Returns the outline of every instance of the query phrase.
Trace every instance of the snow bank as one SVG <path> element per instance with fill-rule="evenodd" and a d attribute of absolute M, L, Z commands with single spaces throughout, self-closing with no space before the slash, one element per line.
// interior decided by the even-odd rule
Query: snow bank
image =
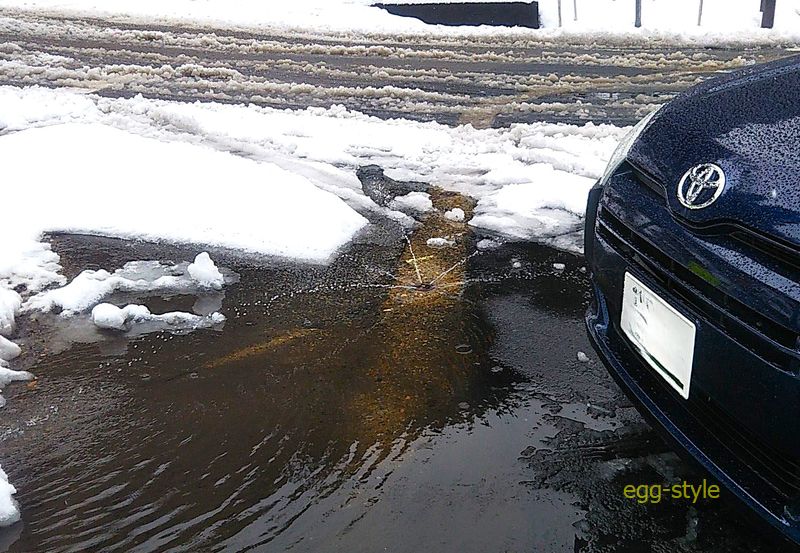
<path fill-rule="evenodd" d="M 0 107 L 7 97 L 36 121 L 34 105 L 72 105 L 75 111 L 62 112 L 47 121 L 89 121 L 110 124 L 171 145 L 167 151 L 202 142 L 204 155 L 212 145 L 224 159 L 233 157 L 227 151 L 244 151 L 252 159 L 293 174 L 294 178 L 334 194 L 358 210 L 385 211 L 363 194 L 355 169 L 370 164 L 379 164 L 389 177 L 399 180 L 427 182 L 475 197 L 481 203 L 471 224 L 512 238 L 539 240 L 571 250 L 580 249 L 579 240 L 553 240 L 567 229 L 579 229 L 584 211 L 588 184 L 599 177 L 625 129 L 609 125 L 519 124 L 499 129 L 477 129 L 469 125 L 451 127 L 430 122 L 377 119 L 336 106 L 329 109 L 288 110 L 210 103 L 183 103 L 143 99 L 112 99 L 53 90 L 0 87 Z M 230 208 L 231 198 L 245 185 L 225 183 L 232 192 L 224 197 L 212 194 L 187 197 L 182 186 L 165 192 L 162 187 L 142 185 L 154 197 L 165 196 L 164 204 L 187 206 L 179 215 L 141 199 L 139 194 L 129 197 L 133 205 L 122 214 L 111 211 L 116 219 L 107 226 L 121 225 L 121 218 L 136 219 L 132 208 L 157 216 L 146 224 L 171 239 L 176 230 L 188 228 L 178 222 L 192 218 L 186 211 L 199 210 L 203 216 L 192 219 L 199 226 L 203 218 L 220 223 L 207 226 L 203 234 L 209 241 L 220 241 L 218 234 L 233 234 L 242 223 L 239 211 L 253 214 L 249 223 L 270 230 L 281 226 L 257 213 L 257 202 L 249 201 Z M 282 228 L 269 236 L 274 241 L 298 239 L 288 253 L 306 254 L 333 234 L 339 234 L 334 221 L 317 215 L 325 209 L 304 209 L 302 195 L 298 193 L 277 216 L 296 223 L 297 236 Z M 67 141 L 81 141 L 83 125 L 67 125 L 57 132 Z M 349 234 L 363 218 L 342 212 L 342 224 Z M 153 178 L 185 184 L 184 178 L 149 175 Z M 144 217 L 130 223 L 131 227 L 144 226 Z M 95 224 L 95 232 L 117 233 Z M 139 190 L 137 183 L 125 183 L 133 190 Z M 97 220 L 97 214 L 91 212 L 88 221 Z M 7 116 L 0 108 L 0 124 Z M 47 106 L 44 114 L 55 112 Z M 45 128 L 25 132 L 45 132 Z"/>
<path fill-rule="evenodd" d="M 98 328 L 118 330 L 125 330 L 132 325 L 146 322 L 155 323 L 162 323 L 164 327 L 172 329 L 194 330 L 201 328 L 207 328 L 221 324 L 226 320 L 222 314 L 215 312 L 207 316 L 203 316 L 182 312 L 172 312 L 164 314 L 153 314 L 143 305 L 131 304 L 121 308 L 109 303 L 102 303 L 93 308 L 91 314 L 92 321 Z"/>
<path fill-rule="evenodd" d="M 761 15 L 759 1 L 703 0 L 702 17 L 699 24 L 701 0 L 647 0 L 642 2 L 642 27 L 640 32 L 655 31 L 665 31 L 681 34 L 697 35 L 704 33 L 734 34 L 750 31 L 768 34 L 768 30 L 760 31 Z M 562 2 L 562 25 L 564 29 L 585 31 L 614 29 L 618 31 L 634 31 L 635 13 L 635 0 L 577 0 L 573 2 Z M 785 30 L 797 32 L 800 27 L 800 3 L 796 0 L 778 0 L 776 14 L 776 30 Z M 558 28 L 558 0 L 539 0 L 541 23 L 544 28 Z"/>
<path fill-rule="evenodd" d="M 100 3 L 95 0 L 0 0 L 0 7 L 31 9 L 61 14 L 123 17 L 162 23 L 188 22 L 219 26 L 262 28 L 292 28 L 340 31 L 355 30 L 378 32 L 425 32 L 426 25 L 415 19 L 392 16 L 383 10 L 370 7 L 371 1 L 363 0 L 296 0 L 290 3 L 249 1 L 229 2 L 222 0 L 172 0 L 165 2 L 158 0 L 116 0 Z"/>
<path fill-rule="evenodd" d="M 43 231 L 61 231 L 187 243 L 201 243 L 259 253 L 291 257 L 314 261 L 324 261 L 366 224 L 366 220 L 333 195 L 317 189 L 306 179 L 270 164 L 257 162 L 196 145 L 160 142 L 101 125 L 69 123 L 17 132 L 0 137 L 5 181 L 25 184 L 7 187 L 3 192 L 3 204 L 23 206 L 30 203 L 29 190 L 37 190 L 37 200 L 27 209 L 16 209 L 5 214 L 5 223 L 18 230 L 14 238 L 36 239 Z M 47 163 L 41 163 L 42 152 L 47 152 Z"/>
<path fill-rule="evenodd" d="M 9 483 L 7 475 L 0 466 L 0 527 L 4 527 L 12 525 L 20 520 L 20 514 L 18 504 L 12 497 L 16 492 L 14 486 Z"/>
<path fill-rule="evenodd" d="M 710 43 L 728 40 L 761 42 L 790 37 L 800 38 L 800 0 L 778 0 L 775 30 L 761 30 L 759 5 L 757 1 L 704 0 L 702 26 L 697 26 L 700 0 L 647 0 L 642 3 L 642 29 L 634 29 L 634 0 L 588 0 L 562 1 L 562 29 L 558 29 L 558 0 L 540 0 L 539 5 L 543 30 L 489 27 L 452 27 L 427 25 L 413 18 L 393 16 L 382 10 L 371 7 L 373 0 L 296 0 L 290 3 L 245 1 L 229 2 L 222 0 L 116 0 L 100 3 L 95 0 L 0 0 L 0 7 L 16 8 L 68 15 L 110 17 L 168 25 L 183 22 L 219 27 L 274 29 L 292 29 L 320 31 L 423 35 L 458 36 L 506 34 L 545 37 L 564 33 L 602 36 L 625 35 L 632 37 L 673 37 Z"/>

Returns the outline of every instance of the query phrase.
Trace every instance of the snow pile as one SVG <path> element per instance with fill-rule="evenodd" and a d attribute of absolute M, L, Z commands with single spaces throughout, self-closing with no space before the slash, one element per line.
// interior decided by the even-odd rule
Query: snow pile
<path fill-rule="evenodd" d="M 0 335 L 0 361 L 10 361 L 16 358 L 21 354 L 21 350 L 19 346 L 4 337 L 5 336 Z"/>
<path fill-rule="evenodd" d="M 0 466 L 0 527 L 10 526 L 20 520 L 20 514 L 18 504 L 12 497 L 16 492 L 14 486 L 9 483 L 7 475 Z M 1 382 L 2 376 L 0 377 Z"/>
<path fill-rule="evenodd" d="M 28 190 L 36 189 L 38 197 L 34 210 L 20 209 L 7 212 L 5 223 L 18 230 L 11 242 L 36 239 L 43 231 L 62 231 L 188 243 L 201 243 L 259 253 L 286 256 L 315 261 L 324 261 L 366 224 L 366 220 L 334 196 L 318 189 L 304 178 L 267 163 L 259 163 L 227 153 L 189 144 L 160 142 L 101 125 L 71 123 L 27 130 L 0 136 L 5 181 L 14 184 L 3 191 L 4 204 L 22 206 L 29 202 Z M 47 163 L 40 163 L 42 151 L 48 153 Z M 120 193 L 125 195 L 124 207 L 120 207 Z"/>
<path fill-rule="evenodd" d="M 587 195 L 594 183 L 594 179 L 557 171 L 546 165 L 528 167 L 524 172 L 516 173 L 503 169 L 498 170 L 497 178 L 510 183 L 481 199 L 477 205 L 471 225 L 491 230 L 503 235 L 519 239 L 540 241 L 571 251 L 580 251 L 582 221 L 574 215 L 584 213 Z"/>
<path fill-rule="evenodd" d="M 97 304 L 92 310 L 91 315 L 92 322 L 99 328 L 106 329 L 115 329 L 120 330 L 124 329 L 127 322 L 135 318 L 137 314 L 135 306 L 129 305 L 122 309 L 112 304 L 106 303 Z"/>
<path fill-rule="evenodd" d="M 222 314 L 215 312 L 207 316 L 203 316 L 182 312 L 172 312 L 159 315 L 151 313 L 147 307 L 136 304 L 131 304 L 121 308 L 109 303 L 102 303 L 93 308 L 91 314 L 92 321 L 98 328 L 118 330 L 124 330 L 136 323 L 150 322 L 161 323 L 166 327 L 173 329 L 192 329 L 207 328 L 221 324 L 226 320 Z"/>
<path fill-rule="evenodd" d="M 588 189 L 598 177 L 626 129 L 608 125 L 519 124 L 499 129 L 477 129 L 468 124 L 456 127 L 404 120 L 382 120 L 335 106 L 329 109 L 280 110 L 250 106 L 203 103 L 190 104 L 144 99 L 112 99 L 55 90 L 0 87 L 0 106 L 8 99 L 32 118 L 37 104 L 74 106 L 74 110 L 47 121 L 98 121 L 155 139 L 149 140 L 94 125 L 65 125 L 0 137 L 0 144 L 20 134 L 43 133 L 50 144 L 60 137 L 55 162 L 62 162 L 67 180 L 74 183 L 78 166 L 103 165 L 88 175 L 89 202 L 79 205 L 75 197 L 66 198 L 65 186 L 55 186 L 61 176 L 57 163 L 33 171 L 34 178 L 55 177 L 43 187 L 56 196 L 35 219 L 66 230 L 84 230 L 104 234 L 209 242 L 308 258 L 325 257 L 366 221 L 337 199 L 311 186 L 333 193 L 358 211 L 385 211 L 363 193 L 356 169 L 378 163 L 393 180 L 426 182 L 475 197 L 480 203 L 471 225 L 517 239 L 532 239 L 576 251 L 580 249 L 579 233 Z M 102 173 L 115 174 L 110 163 L 131 166 L 123 151 L 129 140 L 135 150 L 153 158 L 153 169 L 136 167 L 131 173 L 140 175 L 142 183 L 116 172 L 121 186 L 139 193 L 130 196 L 126 210 L 104 209 L 100 214 L 92 205 L 112 201 L 99 191 Z M 226 191 L 205 172 L 203 159 L 212 157 L 236 172 L 249 175 L 253 166 L 280 177 L 278 181 L 249 185 L 244 180 L 217 174 Z M 30 271 L 50 275 L 57 262 L 46 250 L 31 257 L 17 255 L 18 264 L 28 262 Z M 100 137 L 118 145 L 107 163 L 88 153 Z M 65 201 L 76 210 L 59 213 L 54 206 Z M 244 151 L 253 161 L 236 158 L 229 151 Z M 155 174 L 156 160 L 164 163 L 166 174 Z M 10 167 L 17 166 L 21 178 L 23 164 L 11 159 Z M 179 183 L 168 187 L 153 185 L 152 181 Z M 566 232 L 574 232 L 572 240 L 559 237 Z M 27 245 L 37 244 L 29 232 Z M 74 159 L 59 154 L 66 149 Z M 7 118 L 0 107 L 0 122 Z M 199 156 L 196 171 L 191 164 Z M 199 176 L 199 186 L 191 181 Z"/>
<path fill-rule="evenodd" d="M 202 252 L 195 258 L 194 262 L 187 267 L 187 272 L 191 277 L 195 281 L 199 284 L 204 287 L 220 290 L 224 283 L 224 276 L 211 259 L 207 252 Z"/>

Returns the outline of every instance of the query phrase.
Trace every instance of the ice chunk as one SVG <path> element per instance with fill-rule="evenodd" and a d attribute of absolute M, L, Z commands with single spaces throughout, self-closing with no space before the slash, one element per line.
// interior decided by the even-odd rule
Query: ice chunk
<path fill-rule="evenodd" d="M 202 286 L 218 290 L 221 289 L 224 283 L 224 277 L 212 260 L 207 252 L 202 252 L 196 256 L 194 262 L 188 266 L 187 271 L 192 278 Z"/>
<path fill-rule="evenodd" d="M 63 317 L 86 311 L 114 292 L 166 292 L 185 293 L 197 291 L 198 286 L 222 285 L 224 281 L 223 275 L 207 255 L 199 254 L 192 265 L 181 264 L 172 266 L 155 261 L 131 261 L 113 273 L 103 270 L 85 270 L 66 286 L 42 292 L 30 298 L 23 306 L 24 311 L 41 311 L 48 312 L 60 307 Z"/>
<path fill-rule="evenodd" d="M 567 266 L 563 263 L 553 263 L 552 267 L 557 271 L 564 271 L 566 267 Z"/>
<path fill-rule="evenodd" d="M 433 204 L 428 193 L 420 192 L 411 192 L 405 195 L 396 197 L 389 205 L 390 208 L 398 211 L 416 213 L 424 213 L 433 209 Z"/>
<path fill-rule="evenodd" d="M 455 208 L 445 212 L 444 217 L 449 220 L 456 222 L 463 222 L 465 219 L 465 213 L 463 209 L 459 208 Z"/>
<path fill-rule="evenodd" d="M 108 303 L 102 303 L 93 308 L 91 316 L 93 323 L 99 328 L 125 331 L 134 324 L 145 323 L 155 323 L 161 328 L 179 330 L 188 330 L 213 327 L 226 321 L 225 317 L 220 313 L 216 312 L 203 316 L 182 312 L 173 312 L 162 314 L 153 314 L 144 306 L 136 304 L 131 304 L 122 308 Z"/>
<path fill-rule="evenodd" d="M 20 513 L 18 503 L 12 498 L 16 491 L 15 487 L 9 483 L 7 474 L 0 466 L 0 527 L 6 527 L 16 523 L 20 520 Z"/>
<path fill-rule="evenodd" d="M 18 371 L 7 368 L 7 362 L 1 359 L 0 360 L 0 392 L 1 394 L 6 385 L 12 382 L 19 381 L 26 381 L 31 380 L 35 377 L 30 373 L 26 371 Z M 5 406 L 5 400 L 0 394 L 0 407 Z"/>
<path fill-rule="evenodd" d="M 0 359 L 7 361 L 14 359 L 20 355 L 21 351 L 20 347 L 16 344 L 10 341 L 2 336 L 0 336 Z"/>
<path fill-rule="evenodd" d="M 115 329 L 120 330 L 124 329 L 126 321 L 126 314 L 118 307 L 114 305 L 106 303 L 102 303 L 93 307 L 91 314 L 91 318 L 93 322 L 97 327 L 105 329 Z"/>
<path fill-rule="evenodd" d="M 564 241 L 552 242 L 562 235 L 579 235 L 588 192 L 594 183 L 593 179 L 553 169 L 550 165 L 540 164 L 528 167 L 519 176 L 521 182 L 507 184 L 495 192 L 481 197 L 470 225 L 522 240 L 551 241 L 553 245 L 574 251 L 580 251 L 580 241 Z"/>
<path fill-rule="evenodd" d="M 430 247 L 439 248 L 450 247 L 455 245 L 455 241 L 446 238 L 436 237 L 435 238 L 431 238 L 427 240 L 426 244 Z"/>
<path fill-rule="evenodd" d="M 482 251 L 496 249 L 500 247 L 502 243 L 492 239 L 487 238 L 479 240 L 476 245 L 477 249 Z"/>
<path fill-rule="evenodd" d="M 11 334 L 15 328 L 15 317 L 21 305 L 21 296 L 16 292 L 0 286 L 0 336 Z"/>

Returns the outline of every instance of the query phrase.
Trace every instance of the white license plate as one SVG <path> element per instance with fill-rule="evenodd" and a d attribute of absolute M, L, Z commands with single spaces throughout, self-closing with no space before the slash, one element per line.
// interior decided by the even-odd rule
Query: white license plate
<path fill-rule="evenodd" d="M 664 380 L 685 398 L 689 398 L 695 340 L 695 325 L 630 273 L 625 273 L 621 319 L 621 328 L 645 360 Z"/>

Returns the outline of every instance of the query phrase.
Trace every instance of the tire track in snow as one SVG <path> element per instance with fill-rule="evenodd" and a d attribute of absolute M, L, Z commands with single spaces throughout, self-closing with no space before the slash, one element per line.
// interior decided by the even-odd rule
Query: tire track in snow
<path fill-rule="evenodd" d="M 535 39 L 514 35 L 471 38 L 467 41 L 452 37 L 333 34 L 280 31 L 258 33 L 221 29 L 140 25 L 83 18 L 62 18 L 15 10 L 0 10 L 0 83 L 16 85 L 67 86 L 88 89 L 110 97 L 127 97 L 137 94 L 161 99 L 247 103 L 280 108 L 327 107 L 337 104 L 372 115 L 436 121 L 447 124 L 470 123 L 478 127 L 505 126 L 518 122 L 546 121 L 576 123 L 588 121 L 629 124 L 660 103 L 712 74 L 779 57 L 785 53 L 777 48 L 726 49 L 672 48 L 667 46 L 619 43 L 601 46 L 578 39 Z"/>

